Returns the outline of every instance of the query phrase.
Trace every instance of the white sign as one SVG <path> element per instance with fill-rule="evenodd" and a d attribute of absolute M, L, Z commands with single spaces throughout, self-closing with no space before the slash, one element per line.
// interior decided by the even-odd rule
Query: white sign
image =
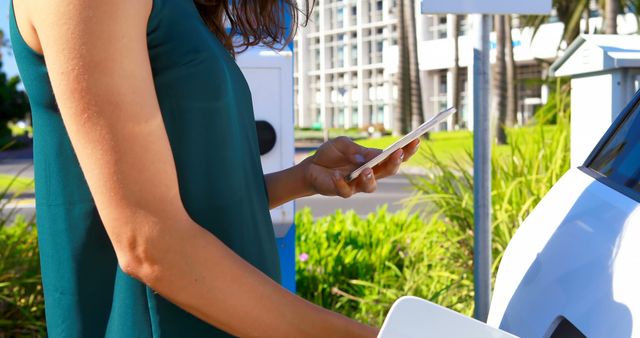
<path fill-rule="evenodd" d="M 422 14 L 537 14 L 548 15 L 551 11 L 551 0 L 451 0 L 447 1 L 439 0 L 422 0 L 421 7 Z"/>

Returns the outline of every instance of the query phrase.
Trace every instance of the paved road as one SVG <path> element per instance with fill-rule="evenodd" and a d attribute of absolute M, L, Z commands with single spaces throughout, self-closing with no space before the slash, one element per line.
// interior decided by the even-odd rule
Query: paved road
<path fill-rule="evenodd" d="M 376 192 L 371 194 L 358 194 L 348 199 L 344 199 L 337 197 L 314 196 L 301 199 L 297 201 L 297 209 L 299 210 L 305 207 L 310 207 L 315 217 L 321 217 L 334 213 L 336 209 L 349 210 L 354 210 L 360 215 L 364 216 L 374 211 L 382 205 L 387 204 L 390 211 L 396 211 L 403 208 L 402 200 L 411 195 L 411 187 L 407 178 L 405 175 L 400 174 L 380 181 Z M 33 177 L 33 168 L 31 159 L 6 159 L 0 158 L 0 174 L 5 174 L 14 175 L 19 173 L 24 177 Z M 34 213 L 34 202 L 32 198 L 27 198 L 11 204 L 8 208 L 17 207 L 17 212 L 25 214 L 30 218 Z M 301 161 L 308 153 L 309 149 L 304 149 L 296 153 L 296 162 Z"/>
<path fill-rule="evenodd" d="M 378 184 L 378 189 L 375 193 L 369 194 L 358 194 L 348 199 L 343 199 L 338 197 L 313 196 L 300 199 L 296 202 L 296 208 L 300 210 L 305 207 L 310 207 L 315 218 L 325 216 L 334 213 L 337 209 L 348 210 L 354 209 L 359 215 L 364 216 L 374 211 L 383 204 L 387 204 L 390 211 L 396 211 L 403 208 L 401 201 L 405 198 L 411 195 L 411 187 L 406 177 L 401 174 L 381 180 Z M 24 199 L 8 204 L 5 209 L 10 210 L 16 208 L 15 212 L 23 214 L 27 217 L 32 217 L 35 212 L 35 207 L 33 199 Z"/>
<path fill-rule="evenodd" d="M 33 159 L 4 159 L 0 158 L 0 174 L 14 176 L 19 174 L 21 177 L 32 178 L 34 177 L 33 166 Z"/>
<path fill-rule="evenodd" d="M 0 206 L 2 207 L 0 211 L 0 220 L 6 220 L 7 224 L 12 224 L 14 219 L 18 215 L 22 215 L 28 220 L 35 216 L 35 202 L 33 198 L 23 199 L 7 202 L 6 204 L 4 200 L 0 200 Z"/>
<path fill-rule="evenodd" d="M 4 200 L 0 200 L 0 219 L 9 218 L 8 223 L 10 224 L 17 214 L 22 214 L 28 219 L 34 216 L 35 212 L 35 203 L 32 193 L 27 193 L 22 196 L 27 198 L 21 198 L 8 202 Z M 13 176 L 18 175 L 27 178 L 34 178 L 33 165 L 33 160 L 25 156 L 9 157 L 5 155 L 0 157 L 0 174 Z M 0 187 L 1 190 L 5 187 Z"/>
<path fill-rule="evenodd" d="M 411 195 L 411 187 L 407 178 L 403 175 L 398 175 L 379 181 L 377 191 L 371 194 L 358 194 L 347 199 L 336 197 L 314 196 L 303 198 L 296 201 L 296 208 L 300 210 L 305 207 L 310 207 L 315 218 L 325 216 L 334 213 L 336 209 L 349 210 L 355 210 L 357 214 L 364 216 L 374 211 L 383 204 L 387 204 L 390 211 L 395 211 L 403 209 L 402 200 Z"/>

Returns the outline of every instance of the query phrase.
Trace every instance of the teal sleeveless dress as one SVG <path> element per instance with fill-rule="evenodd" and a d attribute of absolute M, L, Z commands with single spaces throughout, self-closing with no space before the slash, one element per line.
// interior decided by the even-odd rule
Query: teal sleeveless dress
<path fill-rule="evenodd" d="M 147 39 L 156 92 L 176 165 L 182 202 L 191 217 L 246 260 L 276 281 L 280 281 L 278 254 L 268 206 L 268 198 L 261 165 L 250 91 L 244 77 L 234 60 L 203 22 L 192 0 L 153 0 L 153 8 L 148 22 Z M 225 337 L 229 335 L 185 312 L 121 270 L 72 147 L 56 104 L 43 57 L 28 46 L 19 33 L 11 3 L 10 14 L 10 34 L 20 73 L 31 104 L 34 132 L 34 162 L 37 218 L 48 335 L 52 337 Z"/>

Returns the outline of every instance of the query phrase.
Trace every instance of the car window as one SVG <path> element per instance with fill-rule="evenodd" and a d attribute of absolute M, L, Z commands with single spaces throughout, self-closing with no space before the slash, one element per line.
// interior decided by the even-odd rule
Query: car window
<path fill-rule="evenodd" d="M 612 134 L 595 156 L 591 162 L 587 166 L 617 184 L 631 189 L 640 193 L 640 104 L 636 104 L 632 111 Z"/>

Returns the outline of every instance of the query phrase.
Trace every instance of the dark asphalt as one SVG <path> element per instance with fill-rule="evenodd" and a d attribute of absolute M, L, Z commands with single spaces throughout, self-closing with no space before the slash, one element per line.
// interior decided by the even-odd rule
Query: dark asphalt
<path fill-rule="evenodd" d="M 299 210 L 306 207 L 310 208 L 315 218 L 325 216 L 333 213 L 338 209 L 345 211 L 350 210 L 354 210 L 358 215 L 365 216 L 385 204 L 387 204 L 387 209 L 392 212 L 400 210 L 404 208 L 402 200 L 412 195 L 411 186 L 406 176 L 402 175 L 397 175 L 379 181 L 376 192 L 369 194 L 359 193 L 347 199 L 336 197 L 329 197 L 317 195 L 300 199 L 296 201 L 296 209 Z"/>
<path fill-rule="evenodd" d="M 412 195 L 412 190 L 409 181 L 405 175 L 399 174 L 379 181 L 377 191 L 370 194 L 361 193 L 346 199 L 338 197 L 314 196 L 303 198 L 296 201 L 296 209 L 300 210 L 306 207 L 310 208 L 315 218 L 331 214 L 340 209 L 344 211 L 353 210 L 361 216 L 365 216 L 385 204 L 391 212 L 397 211 L 404 208 L 402 200 Z M 0 174 L 17 175 L 33 178 L 33 160 L 29 158 L 30 154 L 20 153 L 16 156 L 0 156 Z M 22 201 L 16 205 L 18 212 L 30 216 L 34 214 L 33 194 L 25 194 Z M 296 158 L 297 162 L 311 150 L 306 148 L 297 150 Z"/>

